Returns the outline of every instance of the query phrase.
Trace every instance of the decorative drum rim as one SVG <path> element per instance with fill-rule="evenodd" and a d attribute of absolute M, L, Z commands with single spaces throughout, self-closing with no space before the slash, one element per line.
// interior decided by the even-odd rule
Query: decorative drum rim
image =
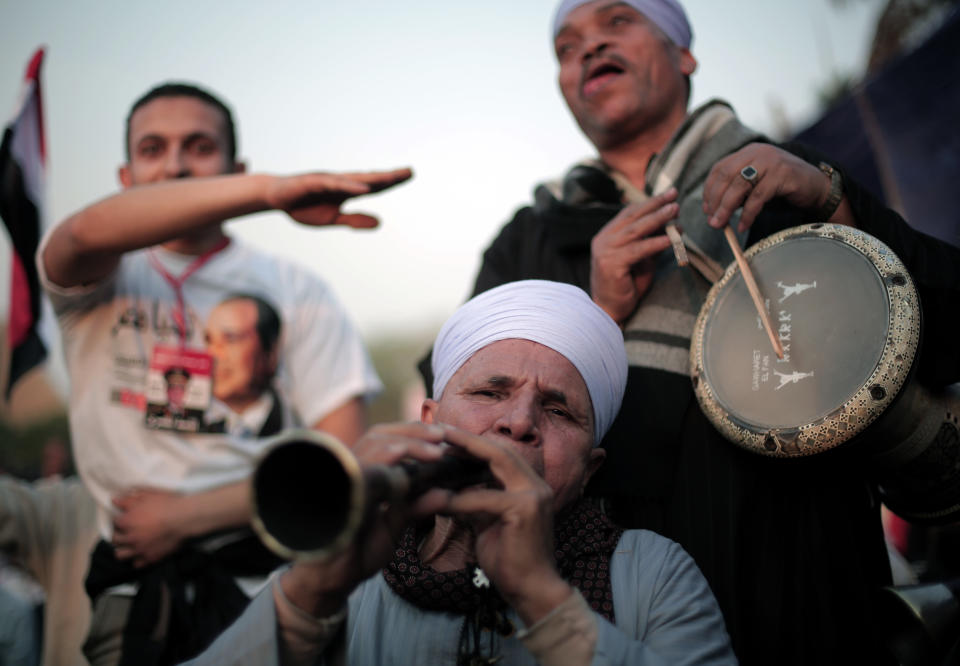
<path fill-rule="evenodd" d="M 794 227 L 769 236 L 744 252 L 748 261 L 758 254 L 789 239 L 802 238 L 824 238 L 839 242 L 861 254 L 877 272 L 888 304 L 886 339 L 875 368 L 849 397 L 823 417 L 788 427 L 771 427 L 753 423 L 735 414 L 722 404 L 705 370 L 704 355 L 705 332 L 718 301 L 732 281 L 741 276 L 736 261 L 730 264 L 722 277 L 710 290 L 695 322 L 690 353 L 690 372 L 696 396 L 707 418 L 728 440 L 754 453 L 777 458 L 808 457 L 837 447 L 860 433 L 890 407 L 908 378 L 919 346 L 921 319 L 919 296 L 905 266 L 889 247 L 874 237 L 860 230 L 846 226 L 816 223 Z"/>

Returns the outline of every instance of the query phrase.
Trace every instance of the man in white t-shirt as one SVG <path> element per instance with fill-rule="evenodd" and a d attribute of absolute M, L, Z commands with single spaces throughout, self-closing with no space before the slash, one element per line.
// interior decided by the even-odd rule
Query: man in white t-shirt
<path fill-rule="evenodd" d="M 93 664 L 133 663 L 166 663 L 201 649 L 244 605 L 251 588 L 236 589 L 271 567 L 244 532 L 249 522 L 248 473 L 263 444 L 259 439 L 222 433 L 202 433 L 203 415 L 212 403 L 215 359 L 205 348 L 203 325 L 212 309 L 233 291 L 270 296 L 283 323 L 275 384 L 300 423 L 330 432 L 349 443 L 364 430 L 364 400 L 381 386 L 360 338 L 326 285 L 311 273 L 239 244 L 223 232 L 226 219 L 265 210 L 283 210 L 302 225 L 372 227 L 378 222 L 370 215 L 341 213 L 340 205 L 351 197 L 382 190 L 410 178 L 409 169 L 361 174 L 308 173 L 287 177 L 248 173 L 238 160 L 231 112 L 219 99 L 189 84 L 165 84 L 148 92 L 134 104 L 127 121 L 127 162 L 118 171 L 123 190 L 72 215 L 47 234 L 38 253 L 38 267 L 60 323 L 71 383 L 70 418 L 77 468 L 97 503 L 101 540 L 94 552 L 86 588 L 95 601 L 91 632 L 84 650 Z M 169 410 L 166 376 L 190 377 L 184 387 L 182 410 Z"/>

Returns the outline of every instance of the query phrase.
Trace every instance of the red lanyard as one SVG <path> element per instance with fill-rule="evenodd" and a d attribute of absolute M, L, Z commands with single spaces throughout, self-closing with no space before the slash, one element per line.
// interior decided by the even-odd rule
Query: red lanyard
<path fill-rule="evenodd" d="M 172 288 L 176 294 L 177 305 L 173 313 L 174 321 L 179 330 L 181 347 L 185 346 L 187 333 L 185 299 L 183 293 L 183 285 L 189 277 L 205 264 L 216 254 L 228 246 L 230 241 L 229 237 L 224 237 L 221 241 L 192 261 L 179 276 L 174 276 L 168 272 L 156 256 L 152 247 L 148 252 L 148 258 L 152 266 L 165 280 Z"/>

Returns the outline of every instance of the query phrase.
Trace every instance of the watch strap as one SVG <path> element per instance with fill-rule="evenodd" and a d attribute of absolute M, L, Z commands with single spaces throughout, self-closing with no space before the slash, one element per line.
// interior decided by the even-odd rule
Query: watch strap
<path fill-rule="evenodd" d="M 843 194 L 842 179 L 838 171 L 830 165 L 824 162 L 820 162 L 818 166 L 821 171 L 829 176 L 830 180 L 830 188 L 828 196 L 826 200 L 816 212 L 816 218 L 818 222 L 827 222 L 837 210 L 843 198 Z"/>

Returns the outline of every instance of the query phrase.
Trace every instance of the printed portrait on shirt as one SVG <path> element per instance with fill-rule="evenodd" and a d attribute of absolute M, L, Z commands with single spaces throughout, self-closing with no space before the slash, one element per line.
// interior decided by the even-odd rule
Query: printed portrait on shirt
<path fill-rule="evenodd" d="M 204 330 L 206 351 L 212 359 L 212 403 L 206 414 L 205 432 L 225 432 L 242 436 L 261 437 L 275 434 L 282 426 L 282 409 L 279 396 L 273 386 L 273 380 L 277 370 L 281 320 L 275 308 L 263 298 L 250 294 L 239 293 L 230 295 L 211 310 L 206 319 Z"/>

